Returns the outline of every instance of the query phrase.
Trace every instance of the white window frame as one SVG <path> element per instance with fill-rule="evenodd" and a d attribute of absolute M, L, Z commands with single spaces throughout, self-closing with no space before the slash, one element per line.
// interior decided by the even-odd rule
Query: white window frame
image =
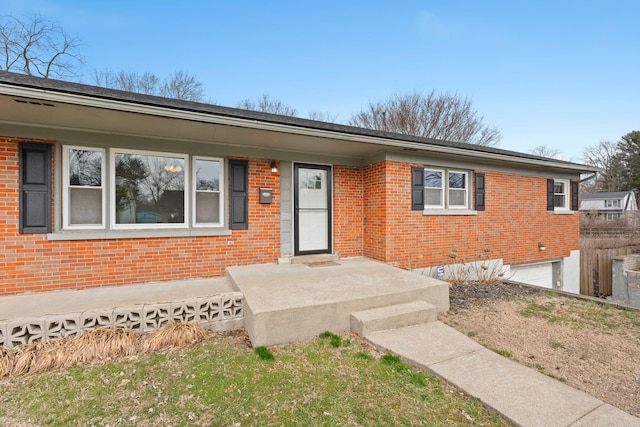
<path fill-rule="evenodd" d="M 101 148 L 81 146 L 65 145 L 62 151 L 62 213 L 62 228 L 66 230 L 97 230 L 105 229 L 106 223 L 106 180 L 105 176 L 106 162 L 106 150 Z M 89 186 L 72 186 L 76 188 L 80 188 L 101 189 L 101 198 L 102 208 L 101 217 L 102 219 L 101 224 L 71 224 L 70 203 L 70 187 L 72 187 L 69 183 L 69 150 L 82 150 L 100 152 L 102 160 L 101 169 L 101 187 Z"/>
<path fill-rule="evenodd" d="M 426 178 L 427 171 L 436 172 L 441 172 L 441 187 L 428 187 L 424 186 L 424 178 L 423 181 L 423 188 L 424 196 L 425 200 L 424 209 L 445 209 L 446 189 L 447 186 L 445 181 L 449 178 L 448 177 L 446 170 L 438 168 L 424 167 L 424 175 Z M 430 205 L 426 204 L 426 189 L 440 189 L 440 204 L 434 205 Z"/>
<path fill-rule="evenodd" d="M 222 227 L 225 223 L 224 210 L 225 204 L 225 168 L 224 159 L 214 157 L 196 156 L 192 156 L 192 174 L 191 181 L 192 183 L 191 206 L 192 215 L 191 222 L 192 227 L 196 228 L 209 227 Z M 197 202 L 196 193 L 203 190 L 197 190 L 197 180 L 196 176 L 197 172 L 196 164 L 196 160 L 215 161 L 219 162 L 220 167 L 219 178 L 219 189 L 217 192 L 219 195 L 219 223 L 198 223 L 196 220 L 196 200 Z M 214 191 L 205 191 L 209 193 Z"/>
<path fill-rule="evenodd" d="M 427 172 L 427 171 L 438 172 L 442 173 L 441 196 L 440 205 L 430 205 L 426 204 L 426 192 L 424 198 L 425 202 L 424 207 L 424 211 L 435 210 L 451 210 L 468 211 L 470 208 L 470 193 L 469 185 L 471 181 L 471 172 L 466 170 L 450 169 L 425 166 L 424 171 L 425 177 Z M 449 187 L 449 176 L 453 173 L 464 174 L 464 189 L 454 189 Z M 464 205 L 450 205 L 450 191 L 464 191 Z M 435 189 L 438 187 L 425 187 L 423 182 L 423 191 L 429 188 Z"/>
<path fill-rule="evenodd" d="M 622 205 L 621 204 L 619 199 L 606 199 L 605 202 L 605 207 L 608 208 L 618 208 Z"/>
<path fill-rule="evenodd" d="M 152 229 L 164 229 L 189 228 L 190 209 L 190 199 L 192 196 L 190 192 L 190 172 L 189 155 L 185 154 L 139 150 L 135 150 L 115 148 L 110 148 L 110 178 L 109 182 L 110 226 L 111 230 L 129 230 Z M 115 169 L 116 165 L 115 158 L 116 154 L 126 154 L 167 157 L 183 159 L 184 169 L 184 223 L 152 223 L 116 224 L 116 176 Z"/>
<path fill-rule="evenodd" d="M 446 179 L 447 194 L 446 201 L 446 208 L 451 209 L 469 209 L 469 172 L 465 171 L 457 170 L 447 170 Z M 464 205 L 450 205 L 450 191 L 461 191 L 461 189 L 453 189 L 449 188 L 449 175 L 453 173 L 458 173 L 464 175 L 464 191 L 463 189 L 465 195 L 464 199 L 465 203 Z"/>
<path fill-rule="evenodd" d="M 554 211 L 559 211 L 566 212 L 570 211 L 571 188 L 569 180 L 561 179 L 554 179 Z M 564 195 L 564 206 L 555 206 L 555 199 L 556 195 Z M 555 183 L 563 183 L 564 193 L 555 193 Z"/>

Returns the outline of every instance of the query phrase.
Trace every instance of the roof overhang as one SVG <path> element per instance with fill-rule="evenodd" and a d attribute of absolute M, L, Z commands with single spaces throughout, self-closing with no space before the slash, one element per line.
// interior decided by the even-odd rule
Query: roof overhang
<path fill-rule="evenodd" d="M 144 139 L 234 146 L 257 152 L 265 150 L 342 158 L 348 163 L 363 164 L 370 158 L 385 152 L 407 152 L 444 158 L 463 157 L 484 164 L 519 166 L 528 169 L 558 170 L 567 173 L 581 173 L 596 172 L 597 168 L 573 163 L 539 158 L 504 150 L 482 151 L 441 144 L 411 141 L 404 135 L 378 136 L 359 132 L 357 128 L 303 120 L 293 124 L 213 113 L 196 109 L 170 107 L 85 94 L 73 93 L 4 82 L 0 82 L 0 135 L 65 141 L 72 134 L 89 138 L 106 136 L 123 141 L 130 139 Z"/>

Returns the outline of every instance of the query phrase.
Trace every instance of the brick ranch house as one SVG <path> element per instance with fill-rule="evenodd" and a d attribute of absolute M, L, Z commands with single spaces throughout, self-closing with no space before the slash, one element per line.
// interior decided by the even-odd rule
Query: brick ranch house
<path fill-rule="evenodd" d="M 481 272 L 498 267 L 515 279 L 579 293 L 579 237 L 578 184 L 580 173 L 593 171 L 587 166 L 493 148 L 386 133 L 347 126 L 111 90 L 0 71 L 0 295 L 220 276 L 228 266 L 282 262 L 296 255 L 328 253 L 346 257 L 362 256 L 429 274 L 454 272 L 456 267 L 472 266 Z"/>

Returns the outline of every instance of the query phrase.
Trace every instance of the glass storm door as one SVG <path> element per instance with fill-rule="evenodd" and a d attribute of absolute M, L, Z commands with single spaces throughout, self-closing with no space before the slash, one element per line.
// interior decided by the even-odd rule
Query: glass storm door
<path fill-rule="evenodd" d="M 295 255 L 331 253 L 331 170 L 330 166 L 304 164 L 294 164 L 294 186 L 295 190 L 294 201 Z"/>

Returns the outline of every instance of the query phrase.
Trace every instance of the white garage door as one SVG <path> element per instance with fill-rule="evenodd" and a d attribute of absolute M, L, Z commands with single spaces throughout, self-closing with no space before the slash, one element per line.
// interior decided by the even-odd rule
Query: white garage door
<path fill-rule="evenodd" d="M 553 274 L 552 263 L 545 263 L 541 264 L 512 266 L 510 270 L 511 275 L 510 279 L 514 281 L 525 283 L 548 288 L 552 288 L 552 283 Z"/>

